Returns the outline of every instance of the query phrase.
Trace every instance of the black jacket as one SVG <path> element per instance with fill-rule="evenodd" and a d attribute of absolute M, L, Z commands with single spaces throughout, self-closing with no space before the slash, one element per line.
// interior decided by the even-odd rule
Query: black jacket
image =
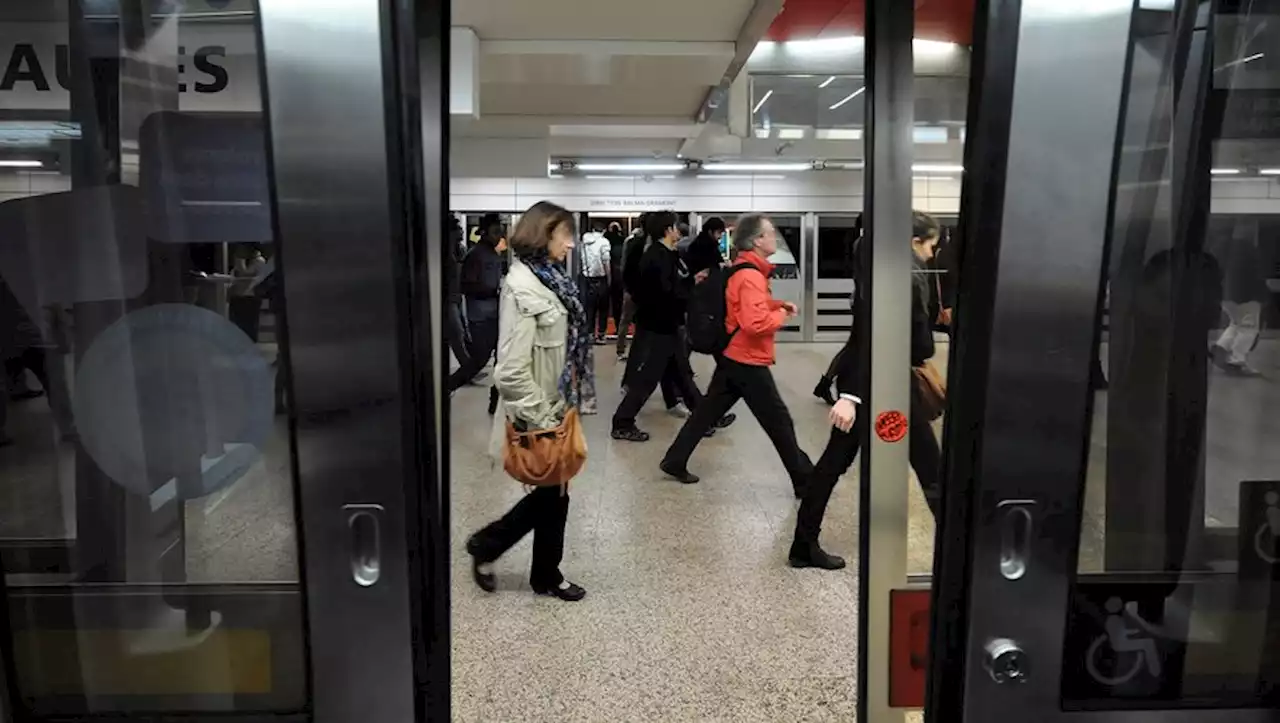
<path fill-rule="evenodd" d="M 685 255 L 685 259 L 689 272 L 695 275 L 703 270 L 715 268 L 721 265 L 723 261 L 718 242 L 703 230 L 697 235 L 689 246 Z"/>
<path fill-rule="evenodd" d="M 856 284 L 853 305 L 853 321 L 840 368 L 837 373 L 836 385 L 839 393 L 856 395 L 866 399 L 870 385 L 869 370 L 859 362 L 859 352 L 863 334 L 870 332 L 870 304 L 862 284 Z M 929 287 L 931 274 L 923 273 L 927 266 L 913 257 L 910 326 L 910 362 L 913 367 L 921 366 L 934 356 L 933 321 L 929 313 L 930 292 Z M 863 267 L 862 245 L 860 240 L 855 249 L 855 282 L 857 277 L 856 270 Z"/>
<path fill-rule="evenodd" d="M 610 247 L 610 258 L 611 276 L 615 284 L 619 278 L 620 280 L 623 267 L 624 251 L 626 242 L 628 237 L 619 231 L 614 231 L 610 230 L 605 233 L 605 238 L 609 241 Z"/>
<path fill-rule="evenodd" d="M 461 289 L 467 300 L 467 316 L 469 320 L 497 319 L 501 283 L 504 271 L 504 260 L 494 247 L 487 242 L 481 241 L 470 250 L 463 261 L 461 271 Z"/>
<path fill-rule="evenodd" d="M 640 261 L 646 246 L 647 240 L 643 234 L 637 234 L 625 240 L 622 257 L 622 277 L 625 291 L 635 296 L 635 289 L 638 285 Z"/>
<path fill-rule="evenodd" d="M 689 290 L 689 275 L 677 251 L 668 248 L 660 241 L 653 241 L 644 251 L 638 263 L 636 287 L 630 291 L 636 305 L 635 323 L 639 327 L 655 333 L 675 334 L 684 323 Z"/>

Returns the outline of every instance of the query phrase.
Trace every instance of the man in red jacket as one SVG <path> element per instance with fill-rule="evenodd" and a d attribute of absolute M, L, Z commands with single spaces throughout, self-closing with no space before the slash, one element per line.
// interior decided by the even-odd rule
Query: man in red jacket
<path fill-rule="evenodd" d="M 704 435 L 739 399 L 743 399 L 774 445 L 790 477 L 797 497 L 801 497 L 813 468 L 812 462 L 798 444 L 792 418 L 780 395 L 769 367 L 775 363 L 775 334 L 799 311 L 793 303 L 772 299 L 768 278 L 774 267 L 767 259 L 778 249 L 777 231 L 771 220 L 763 214 L 746 214 L 737 221 L 733 240 L 738 253 L 735 263 L 751 267 L 730 276 L 726 291 L 726 331 L 733 333 L 731 341 L 721 357 L 717 357 L 717 366 L 704 399 L 684 425 L 659 466 L 664 473 L 686 484 L 697 483 L 699 478 L 687 471 L 687 462 Z"/>

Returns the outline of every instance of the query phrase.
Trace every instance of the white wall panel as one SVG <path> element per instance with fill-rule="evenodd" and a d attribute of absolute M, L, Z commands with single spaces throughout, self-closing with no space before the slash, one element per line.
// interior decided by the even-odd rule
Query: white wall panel
<path fill-rule="evenodd" d="M 518 139 L 496 138 L 452 138 L 450 145 L 449 161 L 451 169 L 464 169 L 467 176 L 533 178 L 546 176 L 550 155 L 550 143 L 548 138 L 524 138 Z"/>

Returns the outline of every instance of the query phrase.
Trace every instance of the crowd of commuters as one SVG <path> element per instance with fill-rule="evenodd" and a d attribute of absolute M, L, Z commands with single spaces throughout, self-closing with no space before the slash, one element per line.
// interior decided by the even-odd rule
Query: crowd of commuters
<path fill-rule="evenodd" d="M 870 422 L 861 409 L 869 387 L 869 371 L 857 356 L 868 340 L 870 311 L 865 285 L 854 285 L 850 335 L 813 391 L 829 405 L 829 438 L 815 464 L 804 450 L 771 369 L 776 362 L 775 336 L 799 311 L 793 303 L 773 298 L 770 287 L 780 234 L 767 215 L 748 213 L 735 221 L 731 259 L 721 249 L 728 228 L 721 218 L 706 218 L 696 234 L 672 211 L 642 214 L 630 236 L 618 223 L 595 222 L 576 244 L 574 215 L 543 201 L 523 214 L 507 247 L 506 230 L 496 213 L 483 216 L 471 249 L 464 249 L 463 230 L 455 226 L 449 259 L 447 335 L 460 367 L 450 376 L 450 391 L 480 378 L 489 359 L 496 356 L 489 411 L 495 414 L 492 453 L 500 458 L 511 438 L 500 433 L 509 426 L 535 438 L 558 434 L 570 409 L 595 412 L 594 346 L 604 344 L 614 322 L 623 396 L 611 419 L 612 440 L 646 443 L 651 437 L 637 425 L 638 414 L 659 387 L 668 410 L 686 419 L 657 466 L 664 475 L 689 485 L 701 481 L 688 467 L 701 440 L 734 423 L 733 406 L 743 400 L 774 446 L 800 504 L 788 558 L 790 566 L 836 570 L 846 562 L 821 548 L 820 534 L 832 491 L 856 458 Z M 937 269 L 943 230 L 930 215 L 914 211 L 909 242 L 913 260 L 909 321 L 911 389 L 907 419 L 909 460 L 931 514 L 937 519 L 941 506 L 940 447 L 931 422 L 941 411 L 920 381 L 935 354 L 935 333 L 951 331 L 953 292 Z M 488 592 L 496 588 L 491 565 L 528 533 L 534 534 L 531 583 L 536 592 L 570 601 L 583 599 L 587 591 L 565 580 L 560 570 L 569 504 L 569 482 L 537 487 L 502 517 L 468 538 L 475 582 Z M 1210 346 L 1212 358 L 1225 372 L 1245 376 L 1257 375 L 1246 358 L 1257 342 L 1265 288 L 1257 278 L 1257 238 L 1232 238 L 1226 250 L 1217 250 L 1223 285 L 1221 307 L 1227 326 Z M 693 343 L 693 306 L 707 297 L 720 302 L 716 325 L 725 343 L 708 353 L 705 342 Z M 715 369 L 703 392 L 697 383 L 689 357 L 693 347 L 714 357 Z M 858 225 L 849 244 L 851 276 L 865 275 L 867 249 Z M 1097 363 L 1095 389 L 1107 384 Z M 577 264 L 565 263 L 574 246 L 579 247 Z"/>
<path fill-rule="evenodd" d="M 611 310 L 625 367 L 622 377 L 623 397 L 611 420 L 611 437 L 617 441 L 644 442 L 651 437 L 635 424 L 639 411 L 660 385 L 669 409 L 680 409 L 687 418 L 659 464 L 660 472 L 687 485 L 701 481 L 687 466 L 701 439 L 733 424 L 732 407 L 741 399 L 769 437 L 789 477 L 794 494 L 801 501 L 788 560 L 791 566 L 835 570 L 846 564 L 819 545 L 821 525 L 833 488 L 855 459 L 867 420 L 858 411 L 867 392 L 868 370 L 856 363 L 854 351 L 867 331 L 866 298 L 855 291 L 851 335 L 824 380 L 838 389 L 838 399 L 829 393 L 831 434 L 816 466 L 801 447 L 792 417 L 770 369 L 776 362 L 776 334 L 799 310 L 794 303 L 775 299 L 770 291 L 771 258 L 779 248 L 778 230 L 766 215 L 749 213 L 736 220 L 731 261 L 719 251 L 727 225 L 719 218 L 708 218 L 695 237 L 672 211 L 643 214 L 635 234 L 626 239 L 619 228 L 596 223 L 582 238 L 576 279 L 564 260 L 576 245 L 573 214 L 545 201 L 523 214 L 511 239 L 512 260 L 504 281 L 505 232 L 496 216 L 482 219 L 478 243 L 465 255 L 452 255 L 459 277 L 450 288 L 450 334 L 460 366 L 451 378 L 451 389 L 474 379 L 496 351 L 493 391 L 503 412 L 495 416 L 490 453 L 503 457 L 506 427 L 557 434 L 570 408 L 593 412 L 595 380 L 592 346 L 604 342 Z M 560 569 L 569 504 L 568 481 L 552 486 L 537 486 L 502 517 L 468 538 L 474 580 L 486 592 L 496 589 L 491 564 L 527 534 L 534 534 L 531 586 L 538 593 L 572 601 L 584 598 L 584 588 L 566 581 Z M 910 335 L 912 367 L 924 366 L 934 354 L 933 330 L 951 318 L 933 276 L 922 273 L 935 252 L 941 230 L 933 217 L 916 212 L 910 242 L 914 260 Z M 689 303 L 696 289 L 721 302 L 715 324 L 723 327 L 724 344 L 714 352 L 716 366 L 704 394 L 697 385 L 690 362 Z M 910 419 L 910 459 L 931 512 L 938 514 L 940 450 L 927 414 L 917 413 L 915 391 Z M 637 327 L 628 357 L 625 350 L 631 322 Z M 854 259 L 861 256 L 859 240 L 854 240 Z M 463 298 L 467 319 L 459 321 Z"/>

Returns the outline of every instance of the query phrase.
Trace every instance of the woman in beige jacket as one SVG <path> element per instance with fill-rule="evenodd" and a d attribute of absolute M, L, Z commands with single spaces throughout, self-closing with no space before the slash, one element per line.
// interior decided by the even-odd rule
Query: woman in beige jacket
<path fill-rule="evenodd" d="M 490 451 L 500 458 L 507 419 L 520 430 L 556 428 L 570 408 L 581 406 L 583 387 L 591 384 L 591 340 L 577 286 L 563 266 L 567 255 L 574 245 L 574 220 L 564 208 L 542 201 L 524 213 L 509 241 L 516 258 L 507 274 L 499 306 L 499 340 L 494 380 L 505 413 L 496 416 Z M 574 602 L 583 599 L 586 590 L 565 580 L 559 569 L 563 554 L 569 499 L 567 485 L 533 488 L 504 516 L 469 537 L 466 548 L 473 560 L 473 576 L 479 588 L 492 593 L 497 587 L 490 565 L 531 531 L 534 535 L 530 583 L 535 593 Z"/>

